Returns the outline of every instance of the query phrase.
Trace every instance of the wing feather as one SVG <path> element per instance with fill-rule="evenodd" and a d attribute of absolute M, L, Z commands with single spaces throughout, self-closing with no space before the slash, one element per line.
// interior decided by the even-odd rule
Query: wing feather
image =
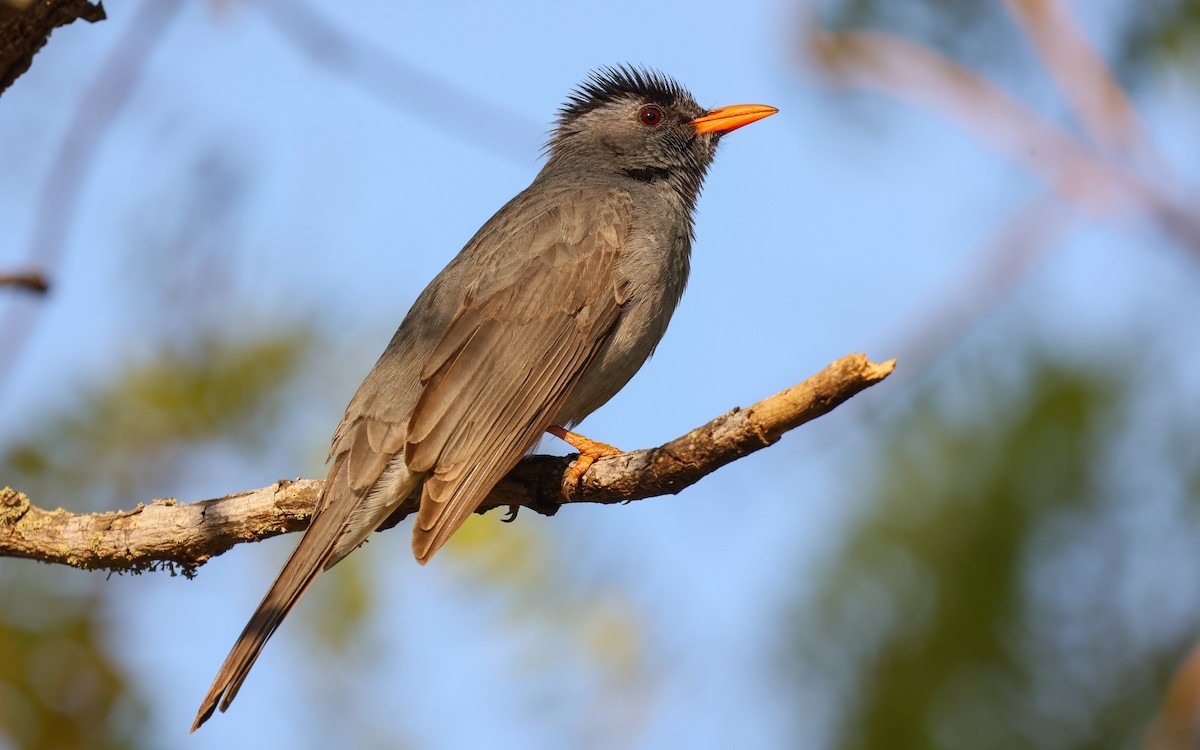
<path fill-rule="evenodd" d="M 511 246 L 526 249 L 523 266 L 508 265 L 497 280 L 478 279 L 421 371 L 424 388 L 409 423 L 404 459 L 412 471 L 427 473 L 414 532 L 414 554 L 425 563 L 478 506 L 490 490 L 540 438 L 610 334 L 618 318 L 622 301 L 615 268 L 626 241 L 630 205 L 624 193 L 583 189 L 523 228 Z"/>

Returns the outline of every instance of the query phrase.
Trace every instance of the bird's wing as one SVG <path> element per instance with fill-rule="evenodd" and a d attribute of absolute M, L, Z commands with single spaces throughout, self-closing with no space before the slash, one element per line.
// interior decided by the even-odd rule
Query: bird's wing
<path fill-rule="evenodd" d="M 493 487 L 535 443 L 550 424 L 613 329 L 626 291 L 617 282 L 616 269 L 619 253 L 626 244 L 630 211 L 628 195 L 616 191 L 580 190 L 506 238 L 498 277 L 478 280 L 420 373 L 424 388 L 409 422 L 405 459 L 410 470 L 426 474 L 412 545 L 417 560 L 424 564 L 466 520 Z"/>

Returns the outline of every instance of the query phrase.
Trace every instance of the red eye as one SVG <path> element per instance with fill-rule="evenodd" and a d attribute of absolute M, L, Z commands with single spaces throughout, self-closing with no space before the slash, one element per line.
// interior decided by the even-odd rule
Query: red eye
<path fill-rule="evenodd" d="M 647 105 L 640 110 L 639 115 L 640 122 L 644 125 L 649 126 L 656 126 L 660 124 L 664 116 L 662 111 L 659 107 L 652 105 Z"/>

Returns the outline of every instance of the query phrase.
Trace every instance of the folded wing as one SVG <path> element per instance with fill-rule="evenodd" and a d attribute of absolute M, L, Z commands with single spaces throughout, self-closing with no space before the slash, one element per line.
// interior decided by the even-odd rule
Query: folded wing
<path fill-rule="evenodd" d="M 477 508 L 492 488 L 540 438 L 611 334 L 618 317 L 623 296 L 616 275 L 619 254 L 628 240 L 629 198 L 618 191 L 580 191 L 557 204 L 505 242 L 505 257 L 527 259 L 518 264 L 510 264 L 495 278 L 477 280 L 420 374 L 424 388 L 409 422 L 405 458 L 409 470 L 426 475 L 413 538 L 414 555 L 424 564 Z"/>

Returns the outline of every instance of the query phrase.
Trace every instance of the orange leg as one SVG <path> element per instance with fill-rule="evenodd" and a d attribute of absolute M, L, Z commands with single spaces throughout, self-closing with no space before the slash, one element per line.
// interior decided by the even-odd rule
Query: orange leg
<path fill-rule="evenodd" d="M 619 449 L 611 445 L 592 440 L 576 433 L 571 432 L 560 426 L 551 426 L 545 431 L 550 434 L 563 440 L 579 451 L 579 456 L 567 473 L 566 480 L 578 484 L 587 471 L 598 458 L 614 455 L 621 453 Z"/>

